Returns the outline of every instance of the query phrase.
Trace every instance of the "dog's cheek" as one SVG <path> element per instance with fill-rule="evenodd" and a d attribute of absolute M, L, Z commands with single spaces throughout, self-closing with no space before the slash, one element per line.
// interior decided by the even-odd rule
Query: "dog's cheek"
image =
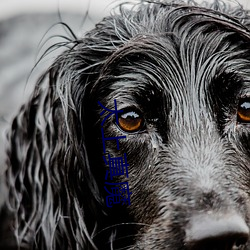
<path fill-rule="evenodd" d="M 124 175 L 114 177 L 112 182 L 122 182 L 127 181 L 129 185 L 129 191 L 132 193 L 130 198 L 131 204 L 127 206 L 127 209 L 136 223 L 141 223 L 139 230 L 141 233 L 145 233 L 158 217 L 160 206 L 160 198 L 159 194 L 161 189 L 166 185 L 165 180 L 167 173 L 166 166 L 161 165 L 161 161 L 166 158 L 165 152 L 161 152 L 164 147 L 161 138 L 156 132 L 147 132 L 145 133 L 141 133 L 126 135 L 126 139 L 119 140 L 119 149 L 117 148 L 117 144 L 115 140 L 106 141 L 105 144 L 106 154 L 103 154 L 103 156 L 111 155 L 113 157 L 123 157 L 126 153 L 128 166 L 128 178 Z M 117 128 L 114 124 L 109 123 L 108 126 L 104 126 L 105 137 L 115 137 L 125 135 L 120 131 Z M 106 171 L 109 170 L 109 166 L 102 164 Z"/>
<path fill-rule="evenodd" d="M 155 217 L 157 205 L 156 204 L 156 197 L 155 193 L 157 180 L 154 177 L 154 170 L 156 163 L 157 157 L 151 141 L 151 137 L 145 133 L 140 133 L 132 135 L 126 135 L 126 139 L 119 140 L 119 150 L 117 149 L 117 145 L 115 141 L 107 141 L 105 145 L 107 150 L 106 155 L 112 155 L 112 157 L 124 157 L 125 153 L 127 157 L 128 169 L 128 178 L 124 175 L 114 177 L 112 182 L 122 182 L 127 181 L 129 185 L 129 191 L 132 193 L 130 199 L 131 203 L 128 207 L 128 211 L 134 218 L 136 222 L 141 222 L 147 224 L 151 224 L 154 216 Z M 111 126 L 106 128 L 106 132 L 105 136 L 113 137 L 121 135 L 121 132 L 113 129 L 115 128 Z M 109 171 L 109 167 L 103 164 L 105 169 Z"/>
<path fill-rule="evenodd" d="M 150 137 L 147 137 L 143 142 L 141 141 L 137 147 L 130 151 L 128 151 L 129 172 L 129 176 L 128 180 L 131 193 L 132 191 L 131 200 L 131 204 L 128 208 L 129 212 L 135 217 L 136 222 L 140 222 L 146 225 L 151 225 L 156 217 L 159 211 L 158 210 L 159 206 L 158 197 L 159 186 L 161 186 L 160 181 L 159 183 L 161 173 L 156 170 L 159 163 L 159 152 L 155 150 Z M 141 231 L 145 231 L 147 229 L 141 228 Z M 134 141 L 135 145 L 137 143 Z"/>

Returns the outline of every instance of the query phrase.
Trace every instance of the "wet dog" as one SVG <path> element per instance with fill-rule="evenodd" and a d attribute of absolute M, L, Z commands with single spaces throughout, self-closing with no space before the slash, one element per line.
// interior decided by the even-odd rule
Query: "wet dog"
<path fill-rule="evenodd" d="M 248 13 L 239 7 L 232 8 L 217 1 L 209 5 L 199 6 L 192 2 L 186 3 L 181 1 L 169 3 L 146 1 L 129 8 L 121 6 L 118 12 L 106 18 L 84 37 L 70 42 L 69 47 L 54 63 L 40 79 L 31 98 L 22 108 L 14 120 L 10 131 L 6 178 L 9 195 L 2 213 L 7 225 L 2 235 L 2 244 L 5 248 L 38 249 L 132 249 L 158 250 L 197 249 L 250 249 L 249 239 L 250 211 L 250 57 L 250 25 Z"/>

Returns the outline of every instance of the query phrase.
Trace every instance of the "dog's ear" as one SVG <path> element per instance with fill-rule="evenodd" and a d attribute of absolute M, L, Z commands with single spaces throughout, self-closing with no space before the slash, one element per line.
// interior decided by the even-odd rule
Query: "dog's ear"
<path fill-rule="evenodd" d="M 34 244 L 38 244 L 38 249 L 50 249 L 60 243 L 67 248 L 73 248 L 77 244 L 84 246 L 88 236 L 83 218 L 82 209 L 77 198 L 74 187 L 78 186 L 87 189 L 93 188 L 87 183 L 85 176 L 91 179 L 91 171 L 88 165 L 88 158 L 84 145 L 84 139 L 81 139 L 82 147 L 75 150 L 76 144 L 76 139 L 75 135 L 84 136 L 79 134 L 80 128 L 78 128 L 75 122 L 78 118 L 72 104 L 74 103 L 68 91 L 70 90 L 70 84 L 66 85 L 66 81 L 64 73 L 60 71 L 61 64 L 57 63 L 47 72 L 37 85 L 30 101 L 23 106 L 18 114 L 13 121 L 12 127 L 9 136 L 10 146 L 8 152 L 8 168 L 6 174 L 9 191 L 9 200 L 8 205 L 10 210 L 14 217 L 14 232 L 18 246 L 30 248 Z M 78 237 L 78 243 L 74 239 L 78 234 L 83 237 Z"/>
<path fill-rule="evenodd" d="M 95 226 L 95 217 L 102 207 L 103 199 L 100 194 L 97 183 L 93 175 L 91 163 L 88 154 L 88 146 L 86 142 L 87 134 L 92 132 L 86 130 L 91 127 L 89 118 L 85 116 L 91 112 L 91 105 L 87 105 L 92 93 L 91 87 L 97 80 L 107 57 L 115 51 L 115 43 L 118 39 L 109 38 L 112 34 L 106 20 L 105 25 L 100 25 L 83 39 L 72 42 L 72 47 L 58 57 L 54 63 L 38 82 L 31 98 L 21 109 L 19 113 L 15 118 L 8 136 L 10 144 L 8 151 L 6 178 L 9 191 L 9 198 L 7 205 L 14 217 L 14 227 L 13 232 L 17 238 L 17 245 L 28 248 L 34 243 L 38 249 L 50 249 L 59 245 L 66 249 L 85 248 L 95 248 L 90 236 Z M 85 218 L 92 217 L 92 225 L 86 225 Z"/>

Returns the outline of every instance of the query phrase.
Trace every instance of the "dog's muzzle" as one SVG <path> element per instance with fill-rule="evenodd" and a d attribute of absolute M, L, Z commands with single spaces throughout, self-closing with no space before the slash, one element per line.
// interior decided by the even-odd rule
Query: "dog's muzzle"
<path fill-rule="evenodd" d="M 186 231 L 186 237 L 185 241 L 188 250 L 236 250 L 245 249 L 246 244 L 249 238 L 249 229 L 246 223 L 242 217 L 237 214 L 233 213 L 225 214 L 220 214 L 208 213 L 192 217 Z"/>

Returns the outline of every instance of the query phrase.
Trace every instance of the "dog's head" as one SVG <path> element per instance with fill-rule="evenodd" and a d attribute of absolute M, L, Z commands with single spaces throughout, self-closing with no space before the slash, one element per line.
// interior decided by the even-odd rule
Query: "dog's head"
<path fill-rule="evenodd" d="M 121 8 L 119 13 L 105 19 L 83 38 L 75 41 L 72 47 L 59 57 L 40 82 L 32 99 L 23 109 L 22 119 L 17 117 L 13 123 L 12 144 L 9 155 L 9 164 L 13 167 L 8 173 L 15 182 L 9 181 L 11 196 L 18 202 L 14 203 L 22 236 L 28 241 L 38 234 L 41 241 L 40 246 L 58 246 L 61 239 L 66 247 L 92 249 L 95 245 L 100 249 L 159 249 L 240 249 L 248 240 L 250 220 L 249 196 L 250 178 L 249 164 L 250 156 L 250 34 L 248 29 L 249 17 L 242 9 L 225 9 L 216 1 L 210 9 L 180 4 L 142 3 L 129 10 Z M 130 201 L 123 204 L 110 204 L 106 199 L 112 183 L 125 183 L 129 184 Z M 110 160 L 120 157 L 127 161 L 127 173 L 113 175 L 112 181 L 109 166 Z M 104 108 L 111 110 L 123 110 L 107 117 L 109 111 L 103 112 Z M 34 215 L 37 208 L 41 213 Z"/>

